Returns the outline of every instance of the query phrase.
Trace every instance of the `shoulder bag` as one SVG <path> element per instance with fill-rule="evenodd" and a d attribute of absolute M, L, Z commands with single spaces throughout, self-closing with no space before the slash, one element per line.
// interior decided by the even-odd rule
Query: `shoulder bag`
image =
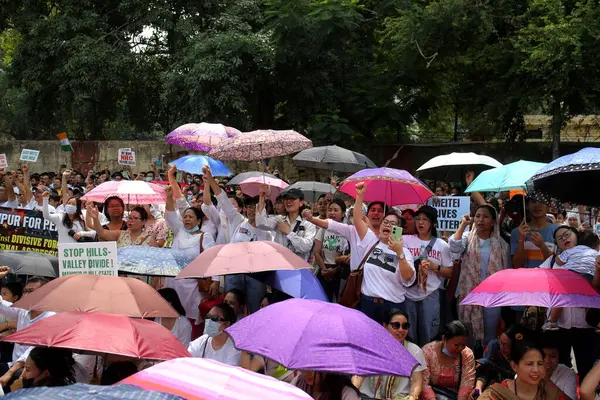
<path fill-rule="evenodd" d="M 361 289 L 364 273 L 363 267 L 369 256 L 381 241 L 377 240 L 375 244 L 368 251 L 363 258 L 357 269 L 351 272 L 345 282 L 339 297 L 339 304 L 349 308 L 357 308 L 360 302 Z"/>

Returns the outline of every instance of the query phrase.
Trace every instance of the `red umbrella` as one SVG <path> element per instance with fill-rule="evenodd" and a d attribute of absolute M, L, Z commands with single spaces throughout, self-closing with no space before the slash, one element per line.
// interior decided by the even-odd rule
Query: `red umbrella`
<path fill-rule="evenodd" d="M 13 307 L 21 308 L 29 310 L 62 312 L 67 311 L 101 312 L 139 318 L 169 317 L 176 318 L 180 316 L 157 291 L 149 285 L 137 279 L 100 275 L 69 275 L 54 280 L 48 283 L 14 303 Z"/>
<path fill-rule="evenodd" d="M 240 242 L 214 246 L 204 251 L 180 272 L 177 278 L 201 278 L 221 275 L 279 270 L 297 270 L 307 268 L 311 268 L 309 264 L 290 250 L 278 243 L 262 241 L 254 242 Z"/>
<path fill-rule="evenodd" d="M 140 319 L 136 319 L 123 316 L 100 313 L 64 312 L 41 320 L 30 326 L 4 338 L 5 341 L 27 345 L 63 348 L 86 354 L 102 355 L 109 354 L 141 359 L 158 360 L 167 360 L 191 356 L 181 342 L 168 330 L 156 322 Z"/>

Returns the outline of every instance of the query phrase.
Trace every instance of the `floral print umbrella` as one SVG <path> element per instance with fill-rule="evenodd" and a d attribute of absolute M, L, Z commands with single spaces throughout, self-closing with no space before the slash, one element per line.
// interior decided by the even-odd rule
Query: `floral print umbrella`
<path fill-rule="evenodd" d="M 214 146 L 218 144 L 222 141 L 236 136 L 242 132 L 237 129 L 219 124 L 207 123 L 203 122 L 201 123 L 191 123 L 180 126 L 167 135 L 166 139 L 167 143 L 182 146 L 195 151 L 207 152 Z"/>
<path fill-rule="evenodd" d="M 208 155 L 213 158 L 221 160 L 230 160 L 253 161 L 274 157 L 283 156 L 301 151 L 312 147 L 311 140 L 292 130 L 258 130 L 241 134 L 232 139 L 223 141 L 212 149 Z"/>

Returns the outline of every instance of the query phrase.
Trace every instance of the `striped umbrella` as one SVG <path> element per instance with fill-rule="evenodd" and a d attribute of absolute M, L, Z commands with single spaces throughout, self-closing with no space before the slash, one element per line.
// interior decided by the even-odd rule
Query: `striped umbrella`
<path fill-rule="evenodd" d="M 119 383 L 134 385 L 144 389 L 158 391 L 177 395 L 190 400 L 308 400 L 312 399 L 307 393 L 289 384 L 271 377 L 259 374 L 237 367 L 226 365 L 210 359 L 192 358 L 180 358 L 161 363 L 139 372 L 127 378 Z"/>

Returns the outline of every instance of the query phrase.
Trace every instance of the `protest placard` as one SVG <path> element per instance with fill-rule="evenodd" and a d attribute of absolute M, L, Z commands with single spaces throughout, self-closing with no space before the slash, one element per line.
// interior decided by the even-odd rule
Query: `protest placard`
<path fill-rule="evenodd" d="M 118 267 L 117 262 L 117 249 L 116 242 L 98 242 L 94 243 L 59 243 L 59 249 L 58 253 L 59 263 L 59 276 L 64 276 L 76 274 L 105 275 L 117 276 Z"/>
<path fill-rule="evenodd" d="M 5 154 L 0 154 L 0 168 L 7 168 L 8 166 L 8 164 L 7 159 Z"/>
<path fill-rule="evenodd" d="M 39 154 L 39 150 L 23 149 L 21 153 L 20 159 L 21 161 L 30 162 L 37 162 L 37 161 Z"/>
<path fill-rule="evenodd" d="M 0 207 L 0 250 L 23 251 L 32 251 L 55 255 L 57 254 L 58 239 L 58 235 L 55 225 L 48 220 L 43 218 L 42 212 L 31 210 L 4 208 Z"/>
<path fill-rule="evenodd" d="M 442 197 L 433 197 L 428 200 L 428 204 L 437 209 L 438 215 L 437 229 L 440 231 L 444 231 L 453 232 L 458 230 L 462 217 L 470 213 L 470 197 L 448 196 Z"/>
<path fill-rule="evenodd" d="M 120 165 L 135 166 L 136 164 L 135 153 L 136 152 L 129 148 L 123 148 L 118 150 L 118 164 Z"/>

